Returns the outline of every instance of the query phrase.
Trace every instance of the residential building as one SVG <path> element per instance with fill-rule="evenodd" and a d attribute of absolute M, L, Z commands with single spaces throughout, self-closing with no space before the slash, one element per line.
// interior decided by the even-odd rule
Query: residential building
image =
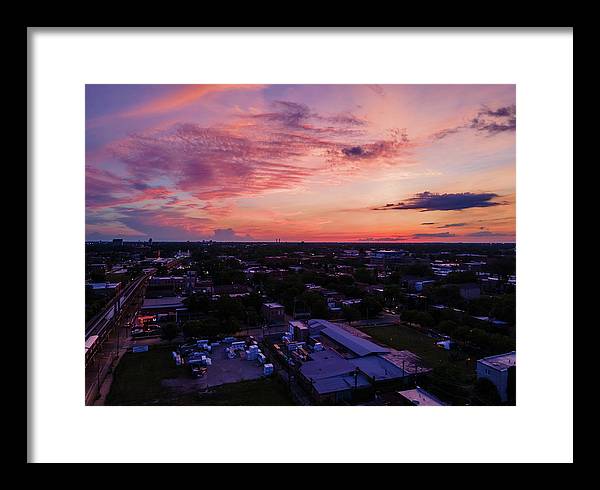
<path fill-rule="evenodd" d="M 400 264 L 406 262 L 408 256 L 408 252 L 401 250 L 379 250 L 371 253 L 369 257 L 372 264 L 386 266 L 391 265 L 395 265 Z"/>
<path fill-rule="evenodd" d="M 459 284 L 458 287 L 459 293 L 462 298 L 468 300 L 476 299 L 480 297 L 480 293 L 481 293 L 479 285 L 475 283 L 467 283 L 463 284 Z"/>
<path fill-rule="evenodd" d="M 477 361 L 476 371 L 478 379 L 487 379 L 493 383 L 496 387 L 502 403 L 508 401 L 511 379 L 512 376 L 514 382 L 514 371 L 516 368 L 516 352 L 514 351 L 508 353 L 486 357 Z"/>
<path fill-rule="evenodd" d="M 284 306 L 280 304 L 276 303 L 264 303 L 262 306 L 262 313 L 265 320 L 267 326 L 280 325 L 285 325 L 285 315 Z"/>

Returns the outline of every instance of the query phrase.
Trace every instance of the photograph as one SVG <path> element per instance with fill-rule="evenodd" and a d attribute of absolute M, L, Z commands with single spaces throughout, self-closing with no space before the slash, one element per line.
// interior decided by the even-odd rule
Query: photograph
<path fill-rule="evenodd" d="M 86 85 L 86 144 L 85 343 L 86 403 L 93 405 L 514 405 L 516 401 L 516 274 L 515 173 L 516 97 L 514 85 Z"/>
<path fill-rule="evenodd" d="M 573 27 L 27 27 L 27 463 L 279 463 L 573 463 L 573 169 Z"/>

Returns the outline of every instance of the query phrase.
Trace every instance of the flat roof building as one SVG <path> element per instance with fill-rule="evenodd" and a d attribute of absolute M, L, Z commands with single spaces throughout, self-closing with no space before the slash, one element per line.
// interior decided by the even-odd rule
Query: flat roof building
<path fill-rule="evenodd" d="M 121 289 L 121 282 L 102 282 L 100 283 L 88 283 L 85 285 L 87 289 L 91 290 L 96 293 L 109 297 L 114 295 L 118 293 Z"/>
<path fill-rule="evenodd" d="M 416 387 L 415 389 L 399 391 L 397 393 L 409 401 L 411 405 L 420 406 L 443 406 L 447 405 L 430 393 L 420 387 Z"/>
<path fill-rule="evenodd" d="M 183 297 L 177 296 L 172 297 L 154 298 L 146 298 L 143 303 L 141 309 L 144 314 L 150 314 L 154 312 L 158 313 L 171 312 L 175 313 L 176 310 L 184 307 Z"/>
<path fill-rule="evenodd" d="M 458 285 L 458 288 L 460 296 L 467 300 L 476 299 L 480 297 L 480 288 L 478 284 L 474 283 L 466 283 Z"/>
<path fill-rule="evenodd" d="M 321 335 L 324 335 L 336 342 L 357 356 L 364 356 L 372 354 L 385 353 L 390 352 L 390 349 L 378 345 L 364 338 L 358 337 L 340 327 L 340 326 L 321 320 L 327 325 L 320 331 Z"/>
<path fill-rule="evenodd" d="M 353 391 L 368 389 L 371 385 L 367 377 L 362 373 L 351 363 L 336 352 L 329 349 L 324 351 L 311 353 L 311 360 L 302 364 L 300 368 L 300 372 L 305 385 L 309 385 L 312 396 L 320 402 L 329 402 L 338 403 L 352 398 Z"/>
<path fill-rule="evenodd" d="M 264 303 L 262 306 L 262 314 L 268 326 L 279 325 L 285 325 L 285 313 L 284 306 L 278 303 L 272 302 L 270 303 Z"/>
<path fill-rule="evenodd" d="M 509 397 L 509 390 L 515 388 L 510 386 L 511 378 L 510 374 L 516 369 L 516 351 L 506 353 L 487 357 L 477 361 L 476 371 L 478 379 L 487 379 L 493 383 L 496 387 L 502 403 L 508 401 Z"/>

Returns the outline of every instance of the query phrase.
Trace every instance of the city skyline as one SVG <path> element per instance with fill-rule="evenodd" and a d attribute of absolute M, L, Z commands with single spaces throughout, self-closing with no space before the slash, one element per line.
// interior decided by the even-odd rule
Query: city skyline
<path fill-rule="evenodd" d="M 227 241 L 398 242 L 515 242 L 515 140 L 516 118 L 515 85 L 86 85 L 86 240 L 110 240 L 199 241 L 204 240 Z"/>

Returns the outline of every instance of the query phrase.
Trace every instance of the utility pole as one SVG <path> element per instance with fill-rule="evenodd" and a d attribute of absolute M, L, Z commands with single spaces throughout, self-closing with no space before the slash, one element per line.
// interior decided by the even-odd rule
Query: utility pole
<path fill-rule="evenodd" d="M 97 366 L 97 394 L 99 397 L 100 393 L 100 363 L 98 359 Z"/>
<path fill-rule="evenodd" d="M 117 323 L 116 330 L 117 335 L 116 344 L 116 356 L 118 359 L 119 351 L 119 333 L 120 327 L 119 323 Z"/>

